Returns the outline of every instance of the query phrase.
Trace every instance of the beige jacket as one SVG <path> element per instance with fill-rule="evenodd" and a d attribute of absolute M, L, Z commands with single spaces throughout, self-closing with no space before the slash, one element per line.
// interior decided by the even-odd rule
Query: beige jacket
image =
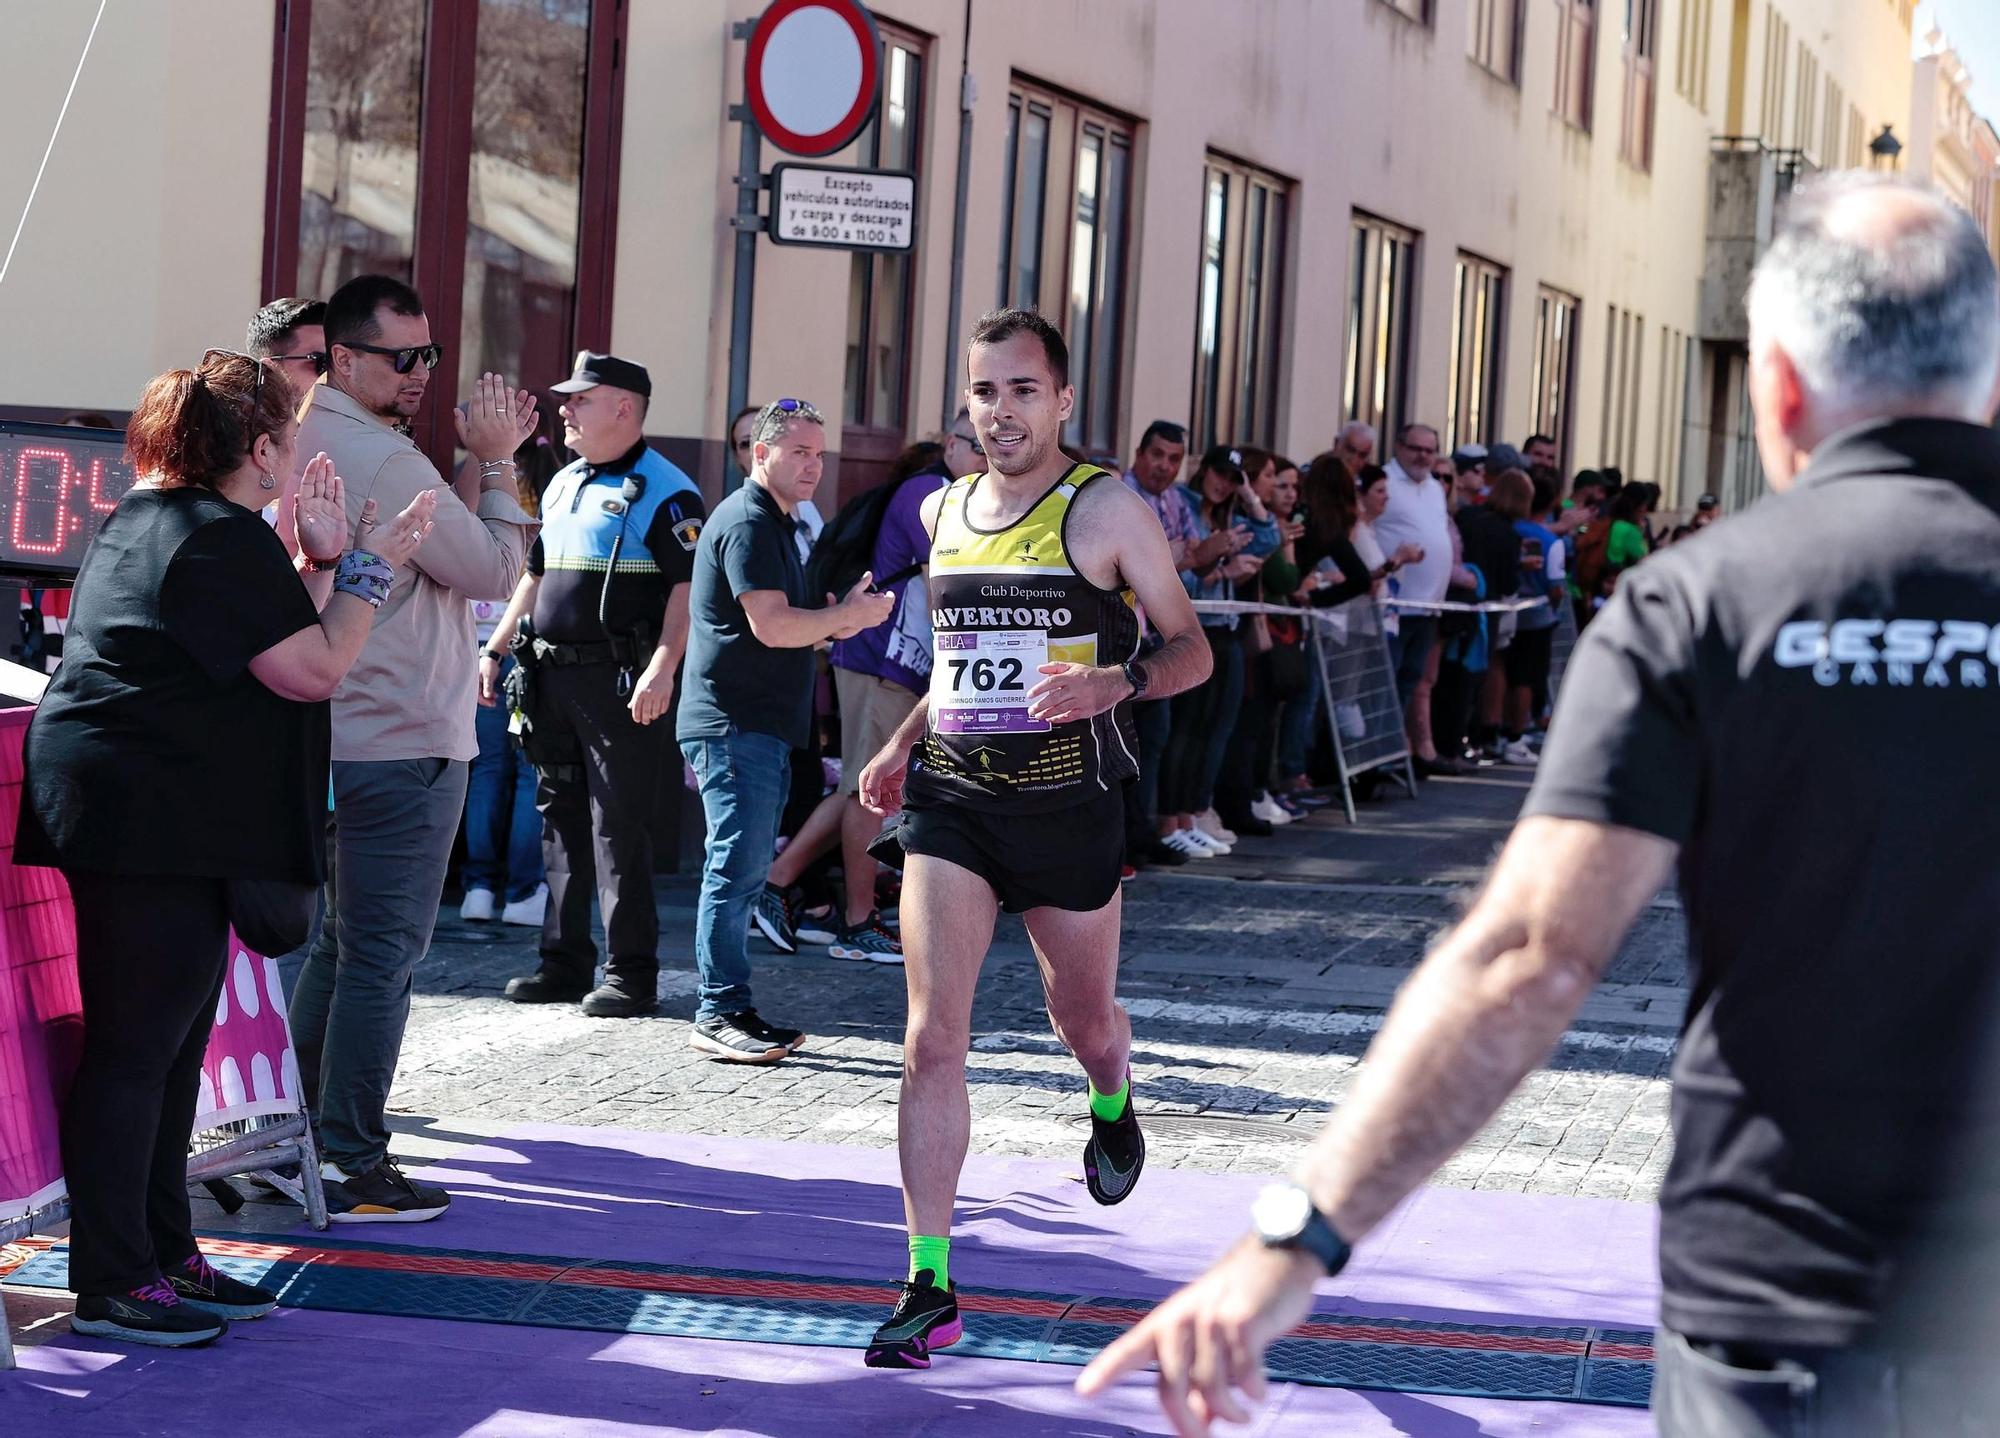
<path fill-rule="evenodd" d="M 537 522 L 506 492 L 488 490 L 480 495 L 476 514 L 469 510 L 414 443 L 327 383 L 312 390 L 311 407 L 300 426 L 297 451 L 300 464 L 324 450 L 344 482 L 351 544 L 367 547 L 358 525 L 364 502 L 375 499 L 380 523 L 389 523 L 424 488 L 438 491 L 434 528 L 375 616 L 370 639 L 332 700 L 332 758 L 336 761 L 377 761 L 434 758 L 469 760 L 475 756 L 476 644 L 469 599 L 507 599 L 518 582 Z"/>

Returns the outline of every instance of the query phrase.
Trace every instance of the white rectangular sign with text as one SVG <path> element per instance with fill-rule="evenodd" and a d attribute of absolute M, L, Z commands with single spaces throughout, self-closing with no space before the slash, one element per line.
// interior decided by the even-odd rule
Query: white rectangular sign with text
<path fill-rule="evenodd" d="M 852 249 L 911 250 L 914 241 L 915 179 L 908 173 L 782 164 L 772 169 L 769 235 L 777 243 Z"/>

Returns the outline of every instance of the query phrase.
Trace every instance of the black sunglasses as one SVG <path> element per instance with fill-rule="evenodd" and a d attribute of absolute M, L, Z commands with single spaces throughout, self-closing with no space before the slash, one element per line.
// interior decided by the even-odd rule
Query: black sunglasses
<path fill-rule="evenodd" d="M 265 357 L 273 362 L 307 361 L 311 363 L 316 374 L 324 376 L 329 370 L 329 356 L 324 352 L 317 351 L 294 354 L 282 354 Z"/>
<path fill-rule="evenodd" d="M 353 342 L 335 342 L 340 346 L 359 352 L 392 357 L 392 365 L 398 375 L 408 375 L 420 360 L 428 370 L 436 371 L 444 354 L 443 346 L 435 343 L 401 348 L 393 348 Z"/>

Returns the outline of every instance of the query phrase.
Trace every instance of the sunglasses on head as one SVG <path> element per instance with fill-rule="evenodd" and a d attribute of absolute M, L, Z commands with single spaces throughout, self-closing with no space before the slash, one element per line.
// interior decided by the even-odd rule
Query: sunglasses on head
<path fill-rule="evenodd" d="M 822 418 L 816 408 L 808 402 L 792 398 L 782 398 L 770 404 L 769 408 L 779 413 L 817 420 Z"/>
<path fill-rule="evenodd" d="M 359 352 L 391 357 L 394 370 L 399 375 L 408 375 L 420 360 L 428 370 L 436 371 L 444 355 L 443 346 L 435 343 L 424 345 L 399 348 L 385 347 L 355 342 L 338 342 L 340 346 Z"/>
<path fill-rule="evenodd" d="M 257 357 L 224 348 L 210 348 L 203 353 L 200 363 L 202 368 L 206 368 L 216 358 L 231 358 L 249 360 L 255 367 L 255 375 L 252 405 L 253 413 L 261 398 L 261 390 L 265 375 L 265 362 Z"/>

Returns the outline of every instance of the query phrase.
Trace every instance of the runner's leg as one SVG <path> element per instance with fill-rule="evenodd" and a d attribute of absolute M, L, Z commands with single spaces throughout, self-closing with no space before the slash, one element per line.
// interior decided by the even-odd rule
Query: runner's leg
<path fill-rule="evenodd" d="M 1122 896 L 1115 893 L 1107 905 L 1091 913 L 1044 907 L 1028 911 L 1024 918 L 1041 972 L 1050 1018 L 1055 1034 L 1075 1056 L 1100 1094 L 1114 1094 L 1125 1083 L 1130 1056 L 1132 1026 L 1116 995 Z"/>
<path fill-rule="evenodd" d="M 908 1012 L 898 1130 L 906 1218 L 911 1235 L 949 1235 L 956 1187 L 969 1143 L 970 1114 L 965 1072 L 970 1040 L 970 1015 L 979 971 L 992 937 L 998 902 L 986 880 L 966 869 L 930 855 L 911 854 L 906 862 L 900 910 L 908 994 Z"/>

